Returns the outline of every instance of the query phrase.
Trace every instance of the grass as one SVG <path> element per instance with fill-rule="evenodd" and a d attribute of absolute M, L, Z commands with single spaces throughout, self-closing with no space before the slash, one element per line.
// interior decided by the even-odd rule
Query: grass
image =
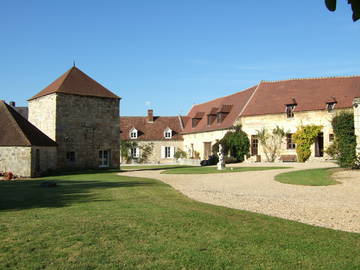
<path fill-rule="evenodd" d="M 182 195 L 169 186 L 156 180 L 121 176 L 111 173 L 99 172 L 48 177 L 40 180 L 0 182 L 0 269 L 67 269 L 248 269 L 360 269 L 360 234 L 350 233 L 321 228 L 258 214 L 205 204 L 194 201 Z M 39 187 L 42 180 L 55 180 L 59 186 L 52 188 Z"/>
<path fill-rule="evenodd" d="M 186 165 L 124 165 L 126 166 L 121 166 L 121 170 L 155 170 L 166 169 L 175 168 L 179 168 L 190 167 Z"/>
<path fill-rule="evenodd" d="M 223 170 L 217 170 L 217 167 L 212 167 L 207 166 L 203 167 L 194 167 L 178 168 L 174 168 L 168 169 L 161 173 L 168 174 L 205 174 L 226 173 L 241 172 L 250 171 L 259 171 L 270 170 L 281 169 L 292 168 L 290 167 L 277 166 L 269 167 L 227 167 Z"/>
<path fill-rule="evenodd" d="M 276 176 L 275 180 L 282 183 L 298 185 L 317 186 L 326 186 L 340 183 L 335 180 L 331 176 L 334 171 L 334 168 L 322 168 L 320 169 L 314 169 L 302 170 L 284 173 L 282 173 Z"/>

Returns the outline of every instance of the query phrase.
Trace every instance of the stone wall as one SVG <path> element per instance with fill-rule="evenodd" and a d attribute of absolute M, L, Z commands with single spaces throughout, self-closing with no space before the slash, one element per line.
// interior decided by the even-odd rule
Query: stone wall
<path fill-rule="evenodd" d="M 119 142 L 120 131 L 119 124 L 119 99 L 80 96 L 61 94 L 57 94 L 56 133 L 56 141 L 58 144 L 58 168 L 74 168 L 78 169 L 87 168 L 99 168 L 99 150 L 110 150 L 110 168 L 119 168 L 120 162 L 119 151 L 120 147 Z M 75 152 L 75 160 L 71 161 L 68 157 L 69 152 Z"/>
<path fill-rule="evenodd" d="M 340 110 L 336 110 L 330 113 L 325 110 L 319 111 L 295 112 L 294 118 L 287 118 L 286 114 L 266 115 L 243 117 L 239 119 L 237 123 L 242 125 L 243 129 L 248 135 L 250 140 L 251 135 L 256 135 L 258 130 L 264 128 L 271 130 L 277 126 L 284 129 L 285 133 L 295 133 L 298 127 L 302 125 L 308 125 L 312 124 L 324 126 L 322 130 L 324 138 L 324 150 L 330 145 L 330 141 L 329 134 L 333 134 L 331 122 L 332 119 L 336 114 Z M 284 138 L 281 150 L 281 155 L 296 155 L 295 149 L 286 149 L 286 138 Z M 324 158 L 315 158 L 315 144 L 311 148 L 312 153 L 309 161 L 316 159 L 317 160 L 321 159 L 325 160 L 330 158 L 324 153 Z M 265 156 L 261 146 L 259 143 L 259 155 L 261 155 L 261 160 L 265 161 Z"/>
<path fill-rule="evenodd" d="M 356 151 L 357 155 L 360 155 L 360 96 L 359 98 L 355 98 L 353 102 L 354 108 L 354 122 L 355 132 L 357 144 Z"/>
<path fill-rule="evenodd" d="M 184 151 L 187 152 L 188 156 L 189 157 L 193 156 L 195 151 L 199 153 L 200 155 L 200 159 L 207 159 L 207 157 L 205 157 L 204 148 L 204 143 L 209 142 L 211 142 L 211 145 L 215 144 L 217 140 L 223 139 L 224 135 L 230 130 L 216 130 L 218 131 L 203 132 L 199 133 L 185 134 L 183 135 L 184 141 Z"/>
<path fill-rule="evenodd" d="M 10 171 L 18 176 L 25 177 L 32 177 L 31 164 L 31 147 L 19 147 L 15 146 L 13 147 L 0 147 L 0 171 L 6 172 Z"/>
<path fill-rule="evenodd" d="M 153 144 L 153 150 L 151 155 L 147 163 L 152 164 L 172 164 L 177 162 L 174 158 L 162 158 L 162 153 L 161 155 L 162 147 L 174 147 L 174 153 L 179 149 L 183 150 L 183 141 L 175 140 L 155 140 L 153 141 L 137 141 L 138 145 L 141 146 L 151 143 Z M 136 159 L 132 162 L 136 163 Z M 141 154 L 141 148 L 140 150 L 140 156 Z"/>
<path fill-rule="evenodd" d="M 53 170 L 57 169 L 57 147 L 42 147 L 34 146 L 32 147 L 31 156 L 31 176 L 34 177 L 45 175 L 50 171 L 48 170 Z M 37 154 L 37 150 L 39 154 L 39 160 L 37 156 Z M 39 161 L 39 164 L 36 163 Z"/>
<path fill-rule="evenodd" d="M 29 121 L 31 122 L 47 135 L 58 143 L 58 158 L 57 163 L 58 169 L 76 169 L 99 168 L 99 151 L 107 150 L 110 154 L 110 162 L 109 167 L 114 168 L 119 168 L 120 161 L 119 152 L 119 139 L 120 134 L 119 121 L 119 99 L 92 97 L 55 93 L 29 101 Z"/>
<path fill-rule="evenodd" d="M 57 94 L 52 94 L 44 96 L 29 101 L 28 106 L 29 104 L 29 111 L 28 120 L 39 129 L 49 137 L 55 141 L 56 139 L 56 106 Z"/>

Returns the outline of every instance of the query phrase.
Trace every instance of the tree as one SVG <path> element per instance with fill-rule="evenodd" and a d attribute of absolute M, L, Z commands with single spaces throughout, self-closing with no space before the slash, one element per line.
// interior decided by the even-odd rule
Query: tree
<path fill-rule="evenodd" d="M 350 4 L 352 8 L 353 15 L 352 16 L 353 21 L 358 21 L 356 20 L 360 19 L 360 0 L 348 0 L 348 4 Z M 335 11 L 336 10 L 336 6 L 337 0 L 325 0 L 326 7 L 331 11 Z"/>
<path fill-rule="evenodd" d="M 281 148 L 282 140 L 284 138 L 285 134 L 284 130 L 277 126 L 269 133 L 265 128 L 261 129 L 263 130 L 257 131 L 257 135 L 262 146 L 267 160 L 269 162 L 274 162 L 277 156 L 278 157 L 279 156 Z"/>
<path fill-rule="evenodd" d="M 234 128 L 234 131 L 228 131 L 225 135 L 220 141 L 219 143 L 222 145 L 223 149 L 224 155 L 229 155 L 237 160 L 241 162 L 244 161 L 244 157 L 249 151 L 250 143 L 247 134 L 243 131 L 242 130 L 240 125 Z"/>

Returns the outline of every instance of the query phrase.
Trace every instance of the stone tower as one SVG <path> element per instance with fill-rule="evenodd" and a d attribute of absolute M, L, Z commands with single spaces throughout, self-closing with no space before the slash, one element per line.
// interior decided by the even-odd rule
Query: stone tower
<path fill-rule="evenodd" d="M 83 169 L 104 167 L 113 168 L 119 168 L 119 138 L 120 134 L 119 123 L 119 106 L 120 98 L 88 76 L 76 67 L 74 66 L 48 86 L 36 95 L 29 99 L 29 121 L 51 138 L 58 143 L 58 152 L 57 165 L 58 169 Z"/>

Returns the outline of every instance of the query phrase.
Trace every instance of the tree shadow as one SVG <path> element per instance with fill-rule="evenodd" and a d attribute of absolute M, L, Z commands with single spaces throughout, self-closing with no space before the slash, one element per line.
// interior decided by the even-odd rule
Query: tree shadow
<path fill-rule="evenodd" d="M 98 189 L 123 188 L 157 185 L 151 181 L 147 182 L 140 178 L 119 178 L 119 181 L 102 179 L 96 173 L 83 180 L 77 178 L 78 173 L 63 177 L 51 177 L 42 179 L 28 180 L 22 181 L 18 180 L 14 181 L 0 181 L 0 211 L 29 209 L 36 208 L 53 208 L 70 206 L 76 203 L 82 203 L 98 201 L 110 201 L 112 200 L 95 190 Z M 56 187 L 45 187 L 41 185 L 44 181 L 55 182 Z"/>

